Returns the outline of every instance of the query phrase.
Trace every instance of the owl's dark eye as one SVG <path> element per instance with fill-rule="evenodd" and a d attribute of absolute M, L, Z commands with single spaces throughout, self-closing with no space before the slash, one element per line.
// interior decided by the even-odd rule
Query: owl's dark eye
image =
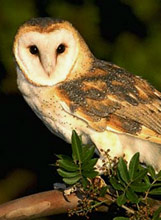
<path fill-rule="evenodd" d="M 57 54 L 60 54 L 64 52 L 66 48 L 66 46 L 64 44 L 60 44 L 57 48 L 56 52 L 57 50 Z"/>
<path fill-rule="evenodd" d="M 39 53 L 39 51 L 36 45 L 33 45 L 29 47 L 29 49 L 30 53 L 34 55 L 38 55 Z"/>

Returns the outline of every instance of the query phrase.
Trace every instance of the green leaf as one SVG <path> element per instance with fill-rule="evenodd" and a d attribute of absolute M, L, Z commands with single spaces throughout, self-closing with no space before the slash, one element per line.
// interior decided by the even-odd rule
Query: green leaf
<path fill-rule="evenodd" d="M 161 211 L 161 207 L 160 207 L 154 212 L 152 220 L 157 220 L 161 219 L 161 218 L 159 218 Z"/>
<path fill-rule="evenodd" d="M 66 159 L 62 159 L 57 161 L 59 165 L 59 167 L 63 168 L 69 171 L 75 171 L 79 169 L 79 167 L 75 164 L 74 163 L 72 160 Z"/>
<path fill-rule="evenodd" d="M 90 182 L 86 179 L 88 178 L 83 177 L 81 181 L 83 188 L 86 189 L 86 188 L 89 183 Z"/>
<path fill-rule="evenodd" d="M 82 145 L 81 140 L 75 131 L 73 129 L 72 136 L 72 156 L 74 161 L 79 161 L 80 164 L 81 162 L 82 147 Z"/>
<path fill-rule="evenodd" d="M 135 183 L 135 182 L 131 184 L 130 187 L 131 188 L 136 192 L 145 192 L 149 189 L 150 185 L 151 184 L 141 183 Z"/>
<path fill-rule="evenodd" d="M 161 181 L 161 170 L 160 170 L 156 177 L 157 177 L 157 181 Z"/>
<path fill-rule="evenodd" d="M 123 217 L 116 217 L 112 220 L 129 220 L 129 218 Z"/>
<path fill-rule="evenodd" d="M 95 148 L 94 146 L 88 147 L 90 146 L 85 145 L 82 149 L 82 163 L 84 163 L 91 159 L 92 158 L 94 154 Z"/>
<path fill-rule="evenodd" d="M 161 170 L 160 170 L 157 175 L 158 178 L 160 176 L 161 178 Z"/>
<path fill-rule="evenodd" d="M 79 171 L 73 172 L 68 172 L 63 170 L 59 168 L 58 170 L 57 168 L 57 171 L 60 176 L 69 178 L 78 176 L 79 175 L 80 175 Z"/>
<path fill-rule="evenodd" d="M 60 159 L 67 159 L 71 161 L 73 161 L 71 157 L 67 155 L 61 154 L 56 155 L 58 154 L 55 155 Z"/>
<path fill-rule="evenodd" d="M 138 182 L 144 179 L 147 174 L 148 170 L 149 169 L 144 168 L 138 172 L 137 177 L 136 175 L 134 180 L 135 182 L 138 181 Z"/>
<path fill-rule="evenodd" d="M 155 188 L 150 191 L 149 194 L 154 195 L 161 195 L 161 187 L 157 187 L 159 188 Z"/>
<path fill-rule="evenodd" d="M 67 184 L 72 185 L 76 183 L 80 180 L 81 176 L 76 176 L 78 177 L 68 178 L 63 178 L 63 181 Z"/>
<path fill-rule="evenodd" d="M 122 179 L 118 170 L 118 168 L 116 172 L 116 176 L 118 179 L 118 183 L 125 187 L 126 187 L 126 185 L 124 181 Z"/>
<path fill-rule="evenodd" d="M 150 174 L 153 180 L 154 180 L 156 175 L 155 172 L 154 168 L 152 166 L 148 166 L 148 171 Z"/>
<path fill-rule="evenodd" d="M 144 178 L 145 183 L 148 185 L 149 184 L 150 186 L 151 183 L 149 179 L 149 176 L 147 174 Z"/>
<path fill-rule="evenodd" d="M 119 158 L 118 167 L 119 172 L 122 179 L 127 183 L 130 181 L 129 172 L 128 174 L 127 166 L 124 160 L 122 159 L 124 158 Z"/>
<path fill-rule="evenodd" d="M 119 184 L 116 178 L 115 177 L 111 177 L 110 180 L 110 182 L 114 189 L 119 190 L 120 190 L 124 191 L 125 187 L 124 189 L 124 185 L 123 187 L 120 183 Z"/>
<path fill-rule="evenodd" d="M 100 174 L 96 171 L 92 170 L 90 171 L 84 171 L 83 170 L 82 175 L 88 178 L 94 178 Z"/>
<path fill-rule="evenodd" d="M 104 197 L 107 192 L 107 189 L 110 187 L 107 186 L 105 186 L 101 188 L 99 196 L 102 197 Z"/>
<path fill-rule="evenodd" d="M 161 185 L 160 181 L 159 183 L 156 183 L 151 186 L 156 187 L 161 186 Z"/>
<path fill-rule="evenodd" d="M 97 162 L 98 158 L 92 158 L 94 159 L 90 159 L 86 164 L 85 162 L 82 166 L 82 169 L 85 171 L 91 170 L 93 167 L 94 169 L 94 167 Z"/>
<path fill-rule="evenodd" d="M 126 196 L 128 199 L 129 200 L 133 203 L 138 203 L 139 200 L 137 194 L 133 192 L 134 191 L 130 188 L 128 188 L 128 190 L 126 192 Z"/>
<path fill-rule="evenodd" d="M 122 194 L 117 198 L 117 202 L 118 206 L 121 206 L 125 204 L 126 202 L 126 197 L 124 192 L 123 194 Z"/>
<path fill-rule="evenodd" d="M 129 175 L 131 180 L 133 180 L 134 177 L 138 168 L 139 160 L 139 153 L 136 153 L 132 158 L 130 161 L 129 168 Z"/>

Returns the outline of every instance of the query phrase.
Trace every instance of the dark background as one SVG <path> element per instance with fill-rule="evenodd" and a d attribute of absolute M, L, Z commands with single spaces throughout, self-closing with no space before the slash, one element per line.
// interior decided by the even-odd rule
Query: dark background
<path fill-rule="evenodd" d="M 60 139 L 51 134 L 30 109 L 21 96 L 17 88 L 15 67 L 12 54 L 12 44 L 17 28 L 25 21 L 33 17 L 44 16 L 50 16 L 56 18 L 61 18 L 69 20 L 77 28 L 84 38 L 96 57 L 107 60 L 123 67 L 133 73 L 141 76 L 146 79 L 159 90 L 161 89 L 161 1 L 157 0 L 88 0 L 30 0 L 26 1 L 16 0 L 0 0 L 0 98 L 0 180 L 0 204 L 13 199 L 34 193 L 52 189 L 54 182 L 60 182 L 61 180 L 56 173 L 54 168 L 49 165 L 55 162 L 55 154 L 62 153 L 70 153 L 70 147 Z M 93 214 L 91 218 L 113 219 L 106 214 Z M 66 215 L 44 218 L 42 220 L 67 218 Z M 115 215 L 112 208 L 111 213 Z M 71 218 L 76 220 L 76 217 Z"/>

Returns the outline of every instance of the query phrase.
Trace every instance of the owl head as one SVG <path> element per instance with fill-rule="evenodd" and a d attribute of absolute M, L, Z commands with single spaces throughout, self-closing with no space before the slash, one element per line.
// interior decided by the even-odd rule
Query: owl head
<path fill-rule="evenodd" d="M 26 80 L 31 83 L 38 86 L 52 86 L 60 82 L 61 82 L 67 78 L 74 77 L 73 72 L 76 76 L 78 72 L 83 72 L 87 70 L 90 65 L 90 61 L 92 62 L 92 55 L 86 44 L 83 39 L 74 27 L 68 22 L 63 20 L 47 18 L 34 18 L 24 23 L 18 30 L 14 42 L 13 47 L 13 51 L 17 65 L 18 70 L 18 74 L 23 74 Z"/>

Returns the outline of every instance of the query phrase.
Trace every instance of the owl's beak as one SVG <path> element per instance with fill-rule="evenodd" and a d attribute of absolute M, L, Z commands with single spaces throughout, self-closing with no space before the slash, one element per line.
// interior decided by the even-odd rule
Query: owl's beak
<path fill-rule="evenodd" d="M 55 68 L 56 63 L 56 59 L 51 59 L 52 55 L 51 57 L 48 53 L 47 55 L 45 54 L 44 54 L 40 56 L 40 61 L 44 70 L 47 74 L 49 76 L 50 78 L 50 76 L 54 70 Z"/>

